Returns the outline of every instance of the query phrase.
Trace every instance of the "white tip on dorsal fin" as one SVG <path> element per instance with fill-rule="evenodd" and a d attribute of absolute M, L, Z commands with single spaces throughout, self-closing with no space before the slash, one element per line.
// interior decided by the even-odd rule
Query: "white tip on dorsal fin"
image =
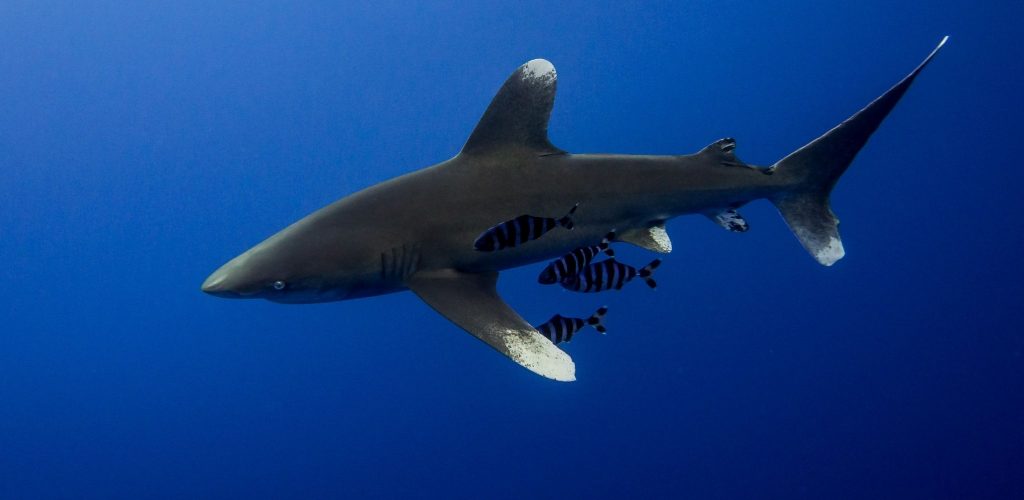
<path fill-rule="evenodd" d="M 548 122 L 553 105 L 556 91 L 557 76 L 553 65 L 544 59 L 534 59 L 521 66 L 509 76 L 495 96 L 463 148 L 462 154 L 487 154 L 492 152 L 519 149 L 542 155 L 564 153 L 549 142 L 547 134 Z"/>
<path fill-rule="evenodd" d="M 544 59 L 534 59 L 529 61 L 522 67 L 524 77 L 539 77 L 549 75 L 551 79 L 555 79 L 555 68 L 550 62 Z"/>
<path fill-rule="evenodd" d="M 646 228 L 631 229 L 623 232 L 616 237 L 616 241 L 624 241 L 648 250 L 660 253 L 670 253 L 672 250 L 672 244 L 663 223 Z"/>

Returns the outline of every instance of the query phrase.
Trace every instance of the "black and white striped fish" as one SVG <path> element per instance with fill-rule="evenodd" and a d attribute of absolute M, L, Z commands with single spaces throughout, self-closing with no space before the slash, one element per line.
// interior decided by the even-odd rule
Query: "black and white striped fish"
<path fill-rule="evenodd" d="M 578 207 L 578 202 L 566 215 L 560 218 L 551 218 L 522 215 L 494 226 L 483 232 L 474 242 L 474 248 L 479 251 L 489 252 L 515 246 L 530 241 L 535 240 L 558 225 L 570 230 L 574 227 L 572 216 Z"/>
<path fill-rule="evenodd" d="M 557 344 L 571 341 L 573 335 L 586 325 L 590 325 L 603 335 L 607 332 L 601 320 L 608 310 L 607 306 L 603 306 L 587 319 L 564 317 L 558 314 L 555 315 L 545 323 L 536 327 L 537 330 L 548 338 L 552 343 Z"/>
<path fill-rule="evenodd" d="M 614 289 L 619 290 L 627 283 L 637 277 L 642 278 L 651 289 L 656 288 L 657 284 L 651 276 L 653 272 L 661 263 L 661 259 L 656 259 L 643 268 L 638 270 L 631 266 L 618 262 L 613 257 L 599 262 L 588 265 L 581 273 L 575 276 L 567 276 L 561 280 L 562 287 L 572 291 L 588 293 Z"/>
<path fill-rule="evenodd" d="M 599 254 L 603 252 L 610 257 L 614 257 L 614 251 L 610 246 L 610 241 L 615 238 L 615 231 L 610 231 L 599 244 L 585 247 L 578 248 L 549 264 L 538 277 L 538 282 L 542 284 L 553 284 L 561 281 L 564 277 L 577 275 Z"/>

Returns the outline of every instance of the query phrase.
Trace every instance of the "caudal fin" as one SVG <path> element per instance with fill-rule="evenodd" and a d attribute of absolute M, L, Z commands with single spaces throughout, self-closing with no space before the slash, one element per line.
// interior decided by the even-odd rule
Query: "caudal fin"
<path fill-rule="evenodd" d="M 574 227 L 574 223 L 572 218 L 580 203 L 576 203 L 572 209 L 564 216 L 558 220 L 558 224 L 567 229 L 572 230 Z"/>
<path fill-rule="evenodd" d="M 656 281 L 652 277 L 653 272 L 660 264 L 662 259 L 655 259 L 650 263 L 646 266 L 639 270 L 638 276 L 643 279 L 648 286 L 652 289 L 656 289 L 657 285 Z"/>
<path fill-rule="evenodd" d="M 588 325 L 592 326 L 595 329 L 601 334 L 605 334 L 607 330 L 604 325 L 602 320 L 608 310 L 608 306 L 602 306 L 590 317 L 586 320 Z"/>
<path fill-rule="evenodd" d="M 603 238 L 599 245 L 600 251 L 604 253 L 609 257 L 614 257 L 615 253 L 610 245 L 611 241 L 615 239 L 615 230 L 612 230 Z"/>
<path fill-rule="evenodd" d="M 769 171 L 792 180 L 794 187 L 770 198 L 802 245 L 821 264 L 829 266 L 843 257 L 845 253 L 838 231 L 839 221 L 830 208 L 829 199 L 832 189 L 858 153 L 910 86 L 918 75 L 947 41 L 948 35 L 938 45 L 910 74 L 866 107 L 831 130 L 773 165 Z"/>

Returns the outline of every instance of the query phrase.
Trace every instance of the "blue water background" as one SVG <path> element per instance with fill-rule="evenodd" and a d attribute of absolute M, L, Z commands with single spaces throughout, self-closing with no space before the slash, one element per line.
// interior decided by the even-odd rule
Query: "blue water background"
<path fill-rule="evenodd" d="M 1023 498 L 1024 489 L 1024 345 L 1021 200 L 1022 72 L 1021 1 L 711 2 L 350 2 L 65 2 L 6 0 L 0 11 L 0 498 L 19 498 Z M 753 229 L 744 235 L 726 233 L 699 216 L 670 222 L 675 248 L 658 271 L 657 292 L 636 284 L 619 293 L 583 297 L 534 284 L 539 265 L 502 274 L 500 292 L 525 318 L 538 323 L 553 314 L 582 315 L 608 303 L 608 336 L 583 331 L 567 348 L 577 362 L 577 383 L 557 384 L 522 370 L 440 317 L 410 293 L 323 305 L 294 306 L 217 299 L 200 293 L 199 284 L 215 267 L 298 218 L 346 194 L 455 155 L 503 79 L 523 61 L 544 56 L 558 67 L 560 89 L 550 124 L 552 142 L 572 152 L 690 154 L 719 137 L 736 136 L 743 160 L 768 165 L 842 121 L 905 75 L 948 33 L 952 39 L 865 148 L 833 194 L 848 257 L 829 269 L 809 258 L 766 201 L 743 209 Z M 623 259 L 642 264 L 654 255 L 622 246 Z"/>

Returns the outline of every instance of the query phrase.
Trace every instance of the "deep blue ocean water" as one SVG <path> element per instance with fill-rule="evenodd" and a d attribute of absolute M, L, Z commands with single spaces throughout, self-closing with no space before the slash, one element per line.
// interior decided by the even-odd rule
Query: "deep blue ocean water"
<path fill-rule="evenodd" d="M 1024 498 L 1024 345 L 1021 200 L 1022 2 L 710 2 L 375 2 L 365 7 L 332 2 L 63 2 L 7 0 L 0 7 L 0 498 Z M 216 267 L 284 226 L 341 196 L 455 155 L 505 76 L 526 60 L 544 56 L 559 69 L 559 92 L 550 125 L 552 143 L 572 152 L 688 154 L 723 136 L 737 137 L 741 159 L 768 165 L 842 121 L 910 71 L 945 34 L 951 40 L 864 149 L 832 195 L 848 256 L 830 269 L 809 258 L 767 201 L 743 209 L 752 231 L 731 235 L 698 216 L 676 219 L 668 226 L 676 247 L 659 270 L 657 292 L 635 284 L 618 293 L 583 297 L 534 284 L 540 265 L 503 273 L 500 292 L 525 318 L 539 323 L 555 312 L 579 316 L 606 302 L 608 336 L 585 331 L 566 347 L 576 361 L 578 382 L 560 385 L 524 371 L 446 321 L 409 293 L 346 302 L 299 306 L 212 298 L 199 292 L 200 283 Z M 621 246 L 625 259 L 645 262 L 651 254 Z"/>

